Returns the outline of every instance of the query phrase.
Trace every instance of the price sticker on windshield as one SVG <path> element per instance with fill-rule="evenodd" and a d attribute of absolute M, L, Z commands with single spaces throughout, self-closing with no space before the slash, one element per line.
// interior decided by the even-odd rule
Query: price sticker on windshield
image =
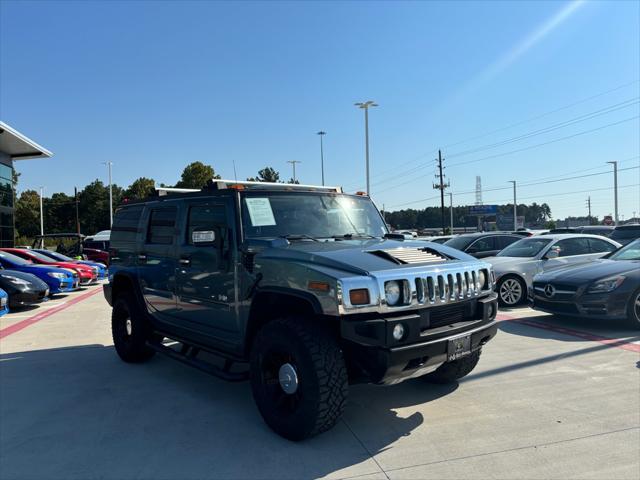
<path fill-rule="evenodd" d="M 249 213 L 252 226 L 256 227 L 269 226 L 275 226 L 276 222 L 273 213 L 269 198 L 245 198 L 245 200 Z"/>

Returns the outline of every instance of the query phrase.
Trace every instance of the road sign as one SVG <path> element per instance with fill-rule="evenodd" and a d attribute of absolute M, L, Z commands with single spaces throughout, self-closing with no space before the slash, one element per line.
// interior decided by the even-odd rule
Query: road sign
<path fill-rule="evenodd" d="M 613 217 L 609 215 L 608 216 L 604 216 L 603 220 L 603 224 L 609 226 L 613 225 L 614 224 Z"/>
<path fill-rule="evenodd" d="M 481 216 L 496 215 L 498 211 L 498 205 L 474 205 L 469 207 L 469 215 L 476 216 Z"/>

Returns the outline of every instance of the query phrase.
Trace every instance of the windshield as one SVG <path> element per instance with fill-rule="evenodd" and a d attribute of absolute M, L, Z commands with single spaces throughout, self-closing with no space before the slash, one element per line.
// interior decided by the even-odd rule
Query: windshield
<path fill-rule="evenodd" d="M 272 238 L 284 236 L 319 239 L 318 238 L 380 237 L 389 232 L 380 214 L 370 198 L 335 194 L 295 193 L 284 193 L 262 192 L 258 194 L 244 195 L 242 201 L 242 210 L 243 226 L 245 238 Z"/>
<path fill-rule="evenodd" d="M 640 227 L 636 228 L 627 228 L 615 229 L 609 238 L 614 240 L 623 239 L 634 239 L 640 237 Z"/>
<path fill-rule="evenodd" d="M 608 258 L 612 260 L 640 260 L 640 239 L 638 239 L 624 247 L 611 254 Z"/>
<path fill-rule="evenodd" d="M 17 265 L 30 265 L 33 263 L 32 262 L 19 257 L 7 252 L 1 251 L 0 252 L 0 258 Z"/>
<path fill-rule="evenodd" d="M 36 252 L 47 257 L 50 262 L 53 259 L 60 261 L 66 262 L 69 261 L 73 261 L 73 259 L 65 255 L 56 252 L 50 251 L 46 251 L 46 253 L 39 250 L 38 250 L 34 252 Z"/>
<path fill-rule="evenodd" d="M 465 236 L 458 236 L 460 237 L 455 237 L 448 240 L 444 242 L 444 245 L 460 250 L 464 250 L 471 242 L 480 237 L 473 236 L 469 237 Z"/>
<path fill-rule="evenodd" d="M 526 238 L 517 241 L 504 249 L 497 254 L 498 257 L 513 257 L 532 258 L 536 256 L 548 245 L 553 241 L 552 239 L 534 238 Z"/>

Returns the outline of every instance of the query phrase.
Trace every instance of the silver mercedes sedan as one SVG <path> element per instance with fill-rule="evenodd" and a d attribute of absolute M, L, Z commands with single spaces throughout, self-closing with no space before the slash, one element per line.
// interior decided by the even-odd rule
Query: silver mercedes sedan
<path fill-rule="evenodd" d="M 497 256 L 483 259 L 492 264 L 496 277 L 496 288 L 500 304 L 506 307 L 514 307 L 525 302 L 528 292 L 532 287 L 533 276 L 552 269 L 575 264 L 580 264 L 597 259 L 619 248 L 622 244 L 601 236 L 584 234 L 552 234 L 525 238 L 514 243 L 499 252 Z"/>

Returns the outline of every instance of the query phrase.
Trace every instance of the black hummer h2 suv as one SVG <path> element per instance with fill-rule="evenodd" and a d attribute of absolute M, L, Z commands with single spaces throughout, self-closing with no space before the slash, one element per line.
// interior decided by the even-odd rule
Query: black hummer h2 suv
<path fill-rule="evenodd" d="M 459 251 L 433 243 L 405 240 L 388 232 L 384 219 L 368 196 L 343 194 L 341 188 L 229 181 L 220 180 L 198 191 L 165 194 L 119 207 L 111 231 L 110 281 L 103 291 L 112 308 L 112 331 L 116 351 L 125 362 L 143 362 L 159 352 L 228 380 L 250 379 L 254 399 L 266 423 L 279 434 L 295 441 L 326 431 L 337 422 L 345 406 L 349 384 L 364 382 L 392 384 L 417 376 L 436 382 L 453 382 L 471 372 L 478 362 L 482 346 L 495 335 L 497 305 L 491 266 Z"/>

